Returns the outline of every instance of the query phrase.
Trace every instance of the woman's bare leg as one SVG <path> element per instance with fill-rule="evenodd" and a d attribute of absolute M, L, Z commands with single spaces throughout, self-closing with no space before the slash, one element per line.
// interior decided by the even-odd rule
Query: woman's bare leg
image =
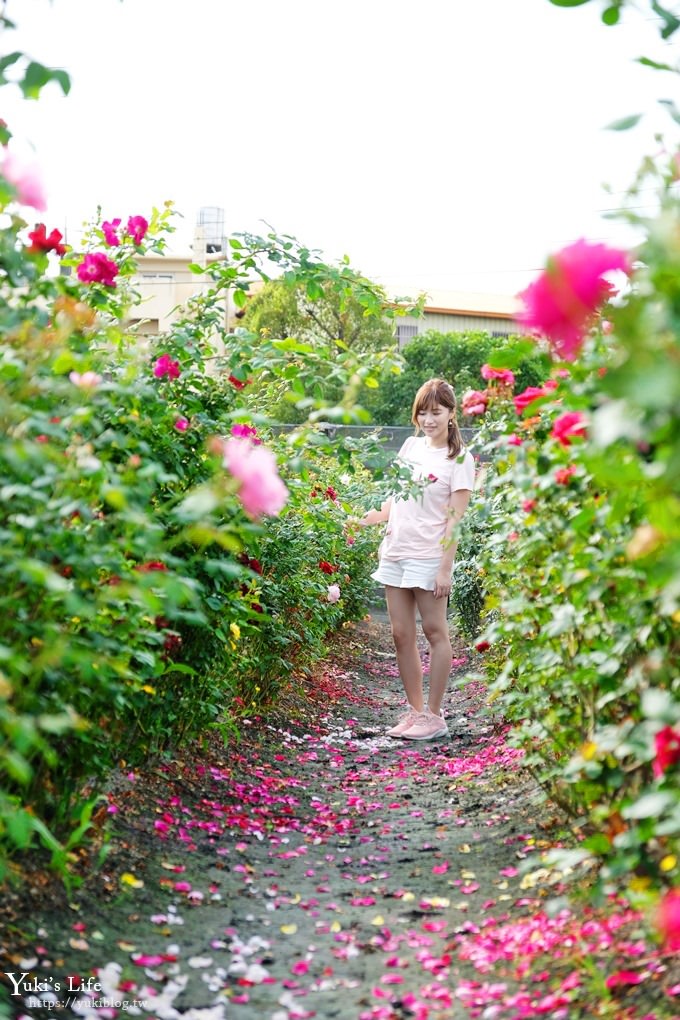
<path fill-rule="evenodd" d="M 446 612 L 447 608 L 447 600 L 443 597 L 435 599 L 432 592 L 421 589 L 414 589 L 415 600 L 421 619 L 424 634 L 430 646 L 430 668 L 428 698 L 428 706 L 435 715 L 440 715 L 441 707 L 447 688 L 451 669 L 452 657 L 452 649 Z"/>
<path fill-rule="evenodd" d="M 422 664 L 417 646 L 416 613 L 416 598 L 413 590 L 385 585 L 386 599 L 399 671 L 408 703 L 419 712 L 423 710 Z"/>

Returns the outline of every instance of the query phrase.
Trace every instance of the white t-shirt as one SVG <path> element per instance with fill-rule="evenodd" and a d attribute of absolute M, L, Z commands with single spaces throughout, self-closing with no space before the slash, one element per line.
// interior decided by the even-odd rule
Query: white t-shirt
<path fill-rule="evenodd" d="M 426 442 L 425 437 L 412 436 L 405 441 L 398 454 L 398 461 L 410 467 L 415 480 L 431 479 L 420 494 L 405 499 L 394 497 L 380 550 L 380 557 L 388 560 L 409 559 L 433 559 L 444 553 L 442 544 L 449 518 L 449 501 L 452 493 L 459 490 L 473 490 L 475 475 L 474 459 L 469 451 L 463 449 L 459 457 L 450 459 L 448 447 L 432 448 Z"/>

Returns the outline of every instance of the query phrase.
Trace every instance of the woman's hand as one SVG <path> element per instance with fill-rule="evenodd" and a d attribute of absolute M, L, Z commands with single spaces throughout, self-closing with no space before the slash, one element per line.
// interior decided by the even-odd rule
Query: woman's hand
<path fill-rule="evenodd" d="M 440 572 L 435 576 L 434 589 L 434 598 L 437 599 L 450 596 L 452 584 L 450 573 Z"/>

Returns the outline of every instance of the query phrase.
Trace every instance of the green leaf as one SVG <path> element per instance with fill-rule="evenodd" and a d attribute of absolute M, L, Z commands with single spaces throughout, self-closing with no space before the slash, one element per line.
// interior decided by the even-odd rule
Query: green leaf
<path fill-rule="evenodd" d="M 637 62 L 652 69 L 668 71 L 678 73 L 678 68 L 674 67 L 670 65 L 658 62 L 645 57 L 637 58 Z"/>
<path fill-rule="evenodd" d="M 597 854 L 607 854 L 611 849 L 611 843 L 608 837 L 602 833 L 596 833 L 582 841 L 582 847 Z"/>
<path fill-rule="evenodd" d="M 619 131 L 623 131 L 631 129 L 637 125 L 644 114 L 633 114 L 615 121 L 606 126 L 605 130 Z"/>
<path fill-rule="evenodd" d="M 651 5 L 652 9 L 665 23 L 664 27 L 661 31 L 661 37 L 665 39 L 669 38 L 680 26 L 680 19 L 672 12 L 661 6 L 658 0 L 652 0 Z"/>
<path fill-rule="evenodd" d="M 604 10 L 601 17 L 604 24 L 611 26 L 617 24 L 620 19 L 620 5 L 617 4 Z"/>
<path fill-rule="evenodd" d="M 25 72 L 23 80 L 19 83 L 26 99 L 38 99 L 42 88 L 50 81 L 51 77 L 49 69 L 39 63 L 32 61 L 29 64 Z"/>
<path fill-rule="evenodd" d="M 570 8 L 584 5 L 586 3 L 590 0 L 549 0 L 554 5 L 559 7 Z"/>

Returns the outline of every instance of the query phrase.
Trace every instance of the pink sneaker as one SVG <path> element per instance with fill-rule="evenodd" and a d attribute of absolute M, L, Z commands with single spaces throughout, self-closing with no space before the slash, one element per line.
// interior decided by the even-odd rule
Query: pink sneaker
<path fill-rule="evenodd" d="M 400 735 L 405 739 L 420 740 L 428 740 L 437 738 L 447 736 L 449 731 L 446 723 L 442 717 L 434 715 L 431 711 L 427 710 L 416 715 L 415 721 L 411 727 L 405 729 Z"/>
<path fill-rule="evenodd" d="M 401 737 L 406 729 L 408 729 L 413 725 L 420 715 L 412 706 L 408 705 L 407 712 L 397 721 L 396 725 L 386 731 L 387 735 L 391 737 Z"/>

